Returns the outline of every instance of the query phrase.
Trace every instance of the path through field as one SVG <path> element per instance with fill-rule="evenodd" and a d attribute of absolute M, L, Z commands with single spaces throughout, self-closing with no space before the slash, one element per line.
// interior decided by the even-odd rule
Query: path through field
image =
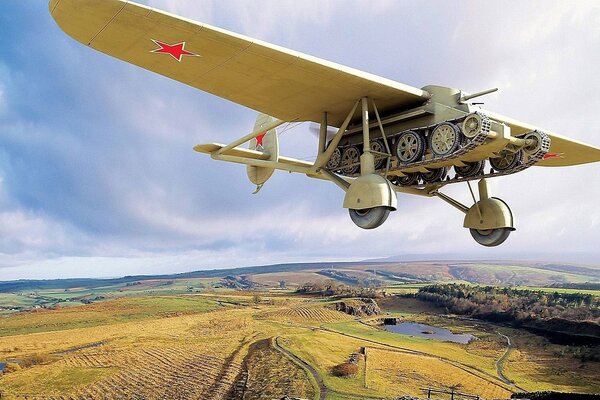
<path fill-rule="evenodd" d="M 292 360 L 296 363 L 300 365 L 311 374 L 317 383 L 319 392 L 319 400 L 325 400 L 327 396 L 327 388 L 322 378 L 315 368 L 294 354 L 282 347 L 279 343 L 279 337 L 276 337 L 274 341 L 274 348 L 282 353 Z"/>
<path fill-rule="evenodd" d="M 512 343 L 509 337 L 497 331 L 498 335 L 506 339 L 507 343 L 507 348 L 504 354 L 496 361 L 497 373 L 499 378 L 505 383 L 513 387 L 519 388 L 503 374 L 503 368 L 505 360 L 508 358 L 512 349 Z"/>

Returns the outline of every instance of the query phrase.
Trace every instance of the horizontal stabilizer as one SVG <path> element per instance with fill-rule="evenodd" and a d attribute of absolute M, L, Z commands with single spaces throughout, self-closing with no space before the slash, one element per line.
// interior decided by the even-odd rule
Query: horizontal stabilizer
<path fill-rule="evenodd" d="M 236 147 L 222 153 L 222 155 L 255 160 L 268 160 L 268 154 L 259 151 Z M 310 162 L 282 156 L 279 156 L 277 163 L 274 163 L 274 168 L 277 169 L 290 170 L 285 168 L 279 168 L 275 165 L 281 164 L 281 166 L 287 165 L 295 167 L 306 168 L 307 170 L 314 165 Z M 211 154 L 225 147 L 227 145 L 215 143 L 211 143 L 209 144 L 200 144 L 195 146 L 194 150 L 201 153 Z"/>

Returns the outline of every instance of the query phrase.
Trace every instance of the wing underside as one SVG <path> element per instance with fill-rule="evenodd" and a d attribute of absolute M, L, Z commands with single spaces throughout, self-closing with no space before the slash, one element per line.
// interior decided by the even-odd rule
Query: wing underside
<path fill-rule="evenodd" d="M 382 111 L 419 105 L 428 99 L 428 93 L 416 88 L 250 38 L 215 27 L 185 19 L 129 1 L 119 0 L 50 0 L 50 11 L 60 27 L 68 34 L 85 45 L 112 56 L 285 121 L 321 121 L 323 112 L 328 111 L 330 125 L 339 126 L 357 99 L 366 96 L 374 98 Z M 170 45 L 185 43 L 182 49 L 197 56 L 170 57 L 162 51 L 156 52 L 158 42 Z"/>
<path fill-rule="evenodd" d="M 543 131 L 549 135 L 551 140 L 550 148 L 544 159 L 537 163 L 536 166 L 553 167 L 571 166 L 600 161 L 600 148 L 583 143 L 536 127 L 493 112 L 485 111 L 487 115 L 495 120 L 505 123 L 511 128 L 511 133 L 514 137 L 535 130 L 539 130 Z"/>

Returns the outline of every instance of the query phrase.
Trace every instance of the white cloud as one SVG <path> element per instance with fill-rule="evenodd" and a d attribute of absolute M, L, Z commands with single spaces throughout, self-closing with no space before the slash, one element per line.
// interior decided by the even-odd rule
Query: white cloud
<path fill-rule="evenodd" d="M 227 141 L 247 133 L 253 123 L 254 113 L 247 109 L 124 64 L 69 41 L 57 28 L 48 38 L 51 54 L 35 53 L 33 64 L 10 65 L 10 53 L 0 55 L 0 115 L 12 115 L 0 120 L 2 145 L 7 159 L 0 188 L 0 241 L 0 265 L 28 264 L 22 271 L 50 273 L 51 265 L 31 263 L 31 259 L 58 258 L 66 275 L 78 263 L 90 271 L 97 267 L 69 256 L 112 256 L 124 261 L 99 258 L 107 265 L 128 265 L 128 271 L 144 272 L 172 265 L 187 268 L 176 259 L 202 259 L 205 266 L 235 265 L 235 259 L 258 263 L 306 259 L 386 257 L 400 253 L 460 253 L 499 257 L 532 249 L 542 252 L 597 252 L 595 241 L 600 235 L 600 221 L 595 200 L 600 196 L 597 165 L 559 169 L 537 169 L 492 181 L 495 194 L 509 202 L 516 215 L 518 229 L 501 249 L 480 249 L 462 227 L 462 214 L 439 200 L 400 196 L 399 208 L 382 228 L 365 232 L 353 226 L 341 204 L 342 192 L 331 184 L 278 172 L 256 197 L 242 167 L 214 161 L 190 150 L 198 142 Z M 600 81 L 596 77 L 600 64 L 600 22 L 600 5 L 594 1 L 573 3 L 489 2 L 414 3 L 388 0 L 365 3 L 361 1 L 185 1 L 149 0 L 145 3 L 175 13 L 419 86 L 435 82 L 474 91 L 498 85 L 502 92 L 485 97 L 485 107 L 600 146 L 595 122 L 600 105 Z M 317 140 L 301 126 L 282 135 L 282 154 L 312 159 Z M 444 189 L 469 205 L 470 201 L 466 185 Z M 44 74 L 36 73 L 40 64 L 49 66 Z M 38 14 L 49 20 L 43 3 Z M 176 119 L 166 119 L 164 115 L 181 115 Z M 21 77 L 7 82 L 6 75 Z"/>

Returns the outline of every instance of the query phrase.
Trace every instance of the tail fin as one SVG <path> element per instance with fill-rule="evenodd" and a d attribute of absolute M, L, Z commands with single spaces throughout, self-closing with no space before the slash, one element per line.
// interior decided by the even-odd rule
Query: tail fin
<path fill-rule="evenodd" d="M 275 128 L 268 131 L 261 132 L 258 136 L 249 142 L 249 149 L 261 152 L 268 156 L 267 160 L 277 162 L 279 157 L 279 146 L 277 133 Z M 274 168 L 267 167 L 247 166 L 247 174 L 250 181 L 258 186 L 257 187 L 256 194 L 264 184 L 272 175 L 274 171 Z M 256 120 L 254 128 L 254 132 L 260 131 L 263 126 L 266 126 L 272 122 L 274 118 L 265 114 L 259 114 Z"/>

